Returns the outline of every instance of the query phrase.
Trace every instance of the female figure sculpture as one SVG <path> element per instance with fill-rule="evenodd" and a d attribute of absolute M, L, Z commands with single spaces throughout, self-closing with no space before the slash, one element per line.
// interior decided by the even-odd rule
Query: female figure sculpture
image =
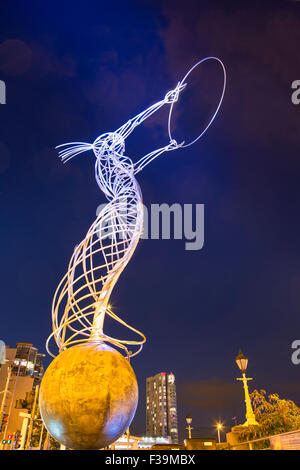
<path fill-rule="evenodd" d="M 188 72 L 181 82 L 162 99 L 114 131 L 100 135 L 92 144 L 76 142 L 62 145 L 59 153 L 63 163 L 88 150 L 93 151 L 96 158 L 95 169 L 96 182 L 108 201 L 91 226 L 82 242 L 75 247 L 67 272 L 58 287 L 53 300 L 52 313 L 53 331 L 47 342 L 48 352 L 52 355 L 49 341 L 54 337 L 60 353 L 49 366 L 43 378 L 40 393 L 40 410 L 45 426 L 53 437 L 64 445 L 76 449 L 99 449 L 113 442 L 126 431 L 135 413 L 138 397 L 137 381 L 129 359 L 140 352 L 146 339 L 143 334 L 127 324 L 112 311 L 109 302 L 112 291 L 117 281 L 133 254 L 143 230 L 143 208 L 141 191 L 135 175 L 160 154 L 186 146 L 184 142 L 179 144 L 171 137 L 170 122 L 173 107 L 185 85 L 185 78 L 201 61 Z M 167 145 L 148 154 L 135 163 L 125 155 L 125 140 L 138 125 L 166 104 L 172 106 L 169 118 L 169 133 L 170 141 Z M 122 340 L 110 337 L 102 331 L 106 314 L 138 334 L 142 338 L 137 341 Z M 215 58 L 205 58 L 217 60 L 222 66 L 224 74 L 224 85 L 219 105 L 209 124 L 214 118 L 221 104 L 225 89 L 225 70 L 222 62 Z M 139 348 L 133 353 L 128 351 L 127 345 L 135 345 Z M 125 357 L 114 348 L 123 349 Z"/>

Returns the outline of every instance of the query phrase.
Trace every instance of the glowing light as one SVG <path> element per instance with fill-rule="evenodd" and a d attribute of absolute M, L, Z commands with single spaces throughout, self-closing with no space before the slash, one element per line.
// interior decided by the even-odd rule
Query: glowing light
<path fill-rule="evenodd" d="M 63 431 L 63 427 L 62 427 L 61 423 L 55 420 L 53 420 L 49 422 L 49 428 L 51 432 L 52 435 L 57 439 L 59 439 L 61 436 Z"/>
<path fill-rule="evenodd" d="M 113 289 L 118 279 L 134 252 L 143 230 L 143 210 L 141 190 L 135 176 L 159 155 L 171 151 L 191 145 L 199 139 L 209 127 L 219 110 L 224 94 L 226 82 L 225 67 L 219 59 L 209 56 L 193 66 L 175 88 L 167 93 L 165 97 L 128 121 L 114 132 L 108 132 L 97 137 L 93 143 L 75 142 L 60 145 L 59 155 L 64 163 L 86 151 L 92 150 L 96 158 L 95 169 L 95 176 L 97 184 L 108 200 L 108 204 L 103 208 L 89 229 L 85 237 L 75 248 L 66 273 L 59 285 L 53 298 L 52 313 L 53 331 L 47 341 L 46 347 L 50 355 L 54 356 L 48 347 L 50 341 L 53 337 L 60 351 L 77 343 L 89 341 L 101 341 L 108 342 L 124 350 L 128 357 L 132 357 L 139 353 L 146 339 L 142 333 L 126 323 L 112 311 L 109 301 Z M 171 121 L 173 108 L 181 92 L 186 86 L 185 81 L 191 71 L 206 60 L 217 60 L 222 66 L 224 77 L 223 91 L 217 108 L 207 126 L 195 140 L 187 144 L 185 142 L 177 143 L 171 134 Z M 170 141 L 165 146 L 155 150 L 144 156 L 135 163 L 128 157 L 124 155 L 126 138 L 144 121 L 165 105 L 170 105 L 168 128 Z M 106 315 L 138 334 L 141 339 L 134 341 L 117 339 L 109 336 L 103 332 L 103 323 Z M 139 347 L 134 353 L 128 351 L 128 345 Z M 109 226 L 110 236 L 103 235 Z M 169 381 L 173 380 L 169 375 Z"/>

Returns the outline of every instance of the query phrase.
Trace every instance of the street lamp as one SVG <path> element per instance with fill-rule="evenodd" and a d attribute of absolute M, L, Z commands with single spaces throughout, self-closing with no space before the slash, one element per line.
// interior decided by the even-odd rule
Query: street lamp
<path fill-rule="evenodd" d="M 237 380 L 241 380 L 243 383 L 244 390 L 245 394 L 246 412 L 246 422 L 242 426 L 258 425 L 252 408 L 247 382 L 248 380 L 252 380 L 252 378 L 247 378 L 246 375 L 246 371 L 248 363 L 248 360 L 244 355 L 240 349 L 239 353 L 235 360 L 242 374 L 242 378 L 237 378 Z"/>
<path fill-rule="evenodd" d="M 188 425 L 188 427 L 186 429 L 188 430 L 189 438 L 190 440 L 191 438 L 191 431 L 193 428 L 192 426 L 191 428 L 192 418 L 190 414 L 189 413 L 186 417 L 186 421 Z"/>
<path fill-rule="evenodd" d="M 221 431 L 223 427 L 221 423 L 217 423 L 218 440 L 219 444 L 221 442 L 220 437 L 220 431 Z"/>

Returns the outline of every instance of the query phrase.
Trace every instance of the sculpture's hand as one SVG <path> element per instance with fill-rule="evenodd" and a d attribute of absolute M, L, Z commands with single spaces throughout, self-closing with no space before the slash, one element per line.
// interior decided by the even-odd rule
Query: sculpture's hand
<path fill-rule="evenodd" d="M 169 151 L 179 149 L 177 148 L 183 147 L 185 143 L 184 141 L 179 144 L 177 142 L 175 139 L 172 139 L 168 145 L 166 146 L 165 151 Z"/>
<path fill-rule="evenodd" d="M 186 86 L 186 82 L 185 84 L 181 84 L 179 81 L 175 89 L 168 92 L 165 96 L 165 102 L 168 103 L 172 103 L 178 101 L 179 94 Z"/>

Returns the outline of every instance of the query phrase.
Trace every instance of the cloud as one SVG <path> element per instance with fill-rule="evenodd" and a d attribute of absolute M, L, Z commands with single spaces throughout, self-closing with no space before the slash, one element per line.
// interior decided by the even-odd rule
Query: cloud
<path fill-rule="evenodd" d="M 5 74 L 11 76 L 15 76 L 24 74 L 29 68 L 31 64 L 32 52 L 29 46 L 24 42 L 20 40 L 14 39 L 8 39 L 0 44 L 0 71 Z"/>
<path fill-rule="evenodd" d="M 178 386 L 178 398 L 183 406 L 188 406 L 195 407 L 200 410 L 211 411 L 215 413 L 221 411 L 230 410 L 235 408 L 235 404 L 241 402 L 241 391 L 237 384 L 233 382 L 226 382 L 221 379 L 209 379 L 203 380 L 189 382 Z"/>
<path fill-rule="evenodd" d="M 75 58 L 71 54 L 67 53 L 60 56 L 54 52 L 50 46 L 47 47 L 36 41 L 32 41 L 29 43 L 16 39 L 7 39 L 0 44 L 0 72 L 10 76 L 19 76 L 29 74 L 36 80 L 43 77 L 48 74 L 53 74 L 59 77 L 74 77 L 77 73 L 77 66 Z"/>
<path fill-rule="evenodd" d="M 261 139 L 262 143 L 274 144 L 274 141 L 299 141 L 300 135 L 298 131 L 299 113 L 295 106 L 291 104 L 290 91 L 292 81 L 298 78 L 299 67 L 297 63 L 299 55 L 298 51 L 300 20 L 291 9 L 278 9 L 267 6 L 258 9 L 257 5 L 228 9 L 199 7 L 199 2 L 190 1 L 183 13 L 181 5 L 168 1 L 164 3 L 163 10 L 168 20 L 168 26 L 160 31 L 165 44 L 165 48 L 170 74 L 176 79 L 179 70 L 184 71 L 201 58 L 211 55 L 219 56 L 227 66 L 228 82 L 223 109 L 231 124 L 225 128 L 228 136 L 238 141 L 240 137 L 250 139 Z M 214 98 L 215 90 L 213 83 L 210 96 Z M 195 99 L 195 109 L 203 103 Z"/>

